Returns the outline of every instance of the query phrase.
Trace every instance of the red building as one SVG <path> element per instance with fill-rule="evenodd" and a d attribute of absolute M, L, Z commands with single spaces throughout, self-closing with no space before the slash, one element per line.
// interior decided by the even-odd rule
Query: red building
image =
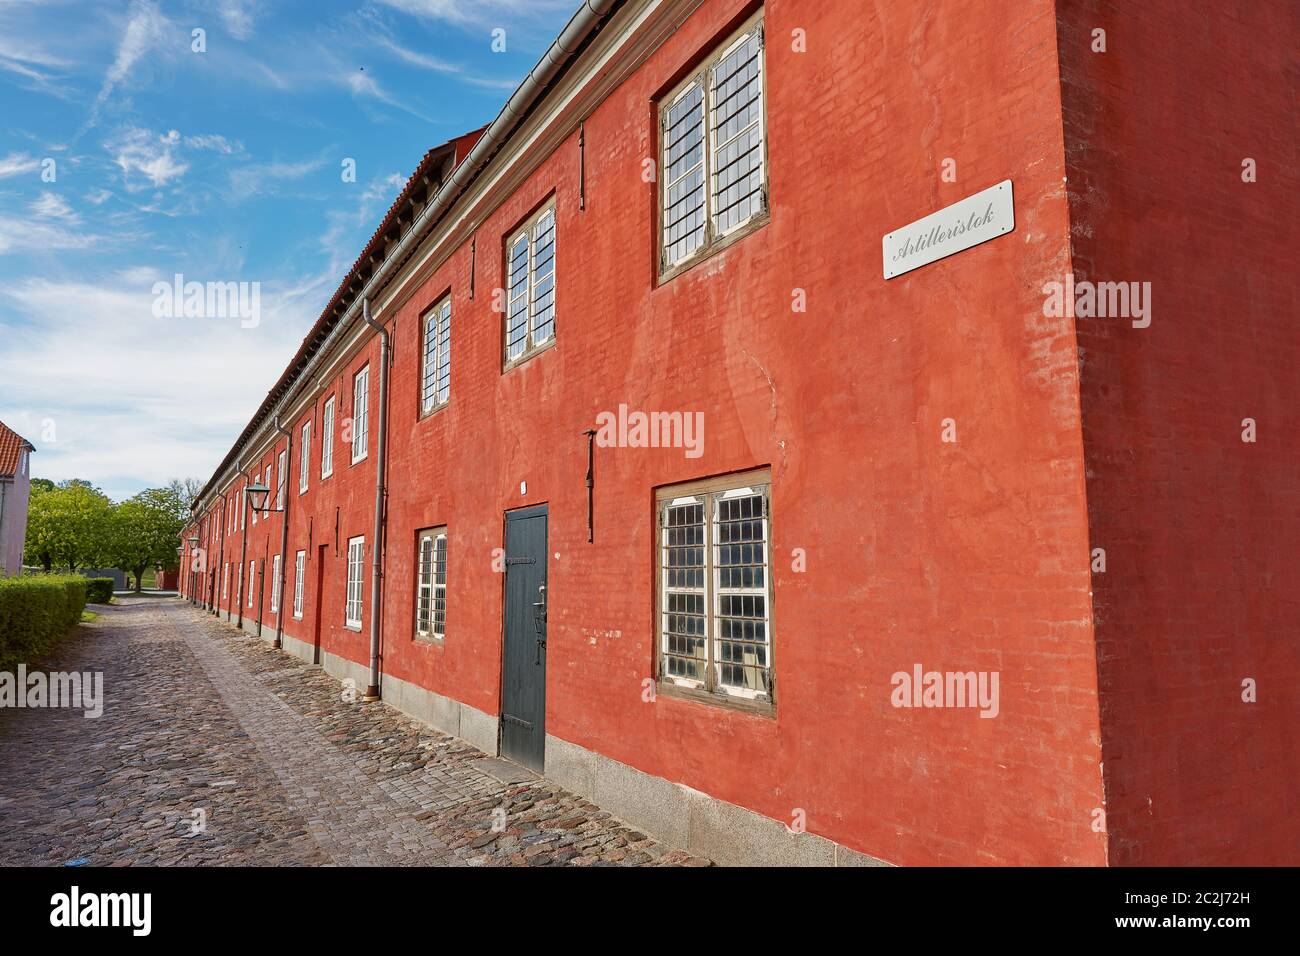
<path fill-rule="evenodd" d="M 430 151 L 202 494 L 192 529 L 207 565 L 183 582 L 192 598 L 434 726 L 536 768 L 664 840 L 722 862 L 958 864 L 1296 863 L 1300 858 L 1296 597 L 1300 592 L 1296 456 L 1289 438 L 1299 353 L 1293 273 L 1295 12 L 1284 0 L 1188 13 L 1172 0 L 863 5 L 847 0 L 589 0 L 491 126 Z M 1003 228 L 977 245 L 917 221 L 998 187 Z M 266 484 L 284 511 L 244 511 L 247 485 Z M 902 236 L 904 269 L 876 259 Z M 936 242 L 961 251 L 932 260 Z"/>

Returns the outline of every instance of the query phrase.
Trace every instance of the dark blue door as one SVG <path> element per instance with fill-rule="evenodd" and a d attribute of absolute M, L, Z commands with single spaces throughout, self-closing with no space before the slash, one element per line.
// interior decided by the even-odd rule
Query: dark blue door
<path fill-rule="evenodd" d="M 500 742 L 501 755 L 540 773 L 544 768 L 547 586 L 547 510 L 544 505 L 507 513 L 505 531 L 505 586 L 503 679 Z"/>

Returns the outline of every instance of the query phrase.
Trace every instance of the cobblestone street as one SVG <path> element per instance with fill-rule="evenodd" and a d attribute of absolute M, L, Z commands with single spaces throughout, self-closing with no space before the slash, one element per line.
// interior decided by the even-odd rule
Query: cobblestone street
<path fill-rule="evenodd" d="M 120 604 L 99 609 L 99 621 L 81 627 L 40 670 L 104 672 L 104 716 L 87 720 L 79 709 L 0 709 L 0 865 L 61 865 L 83 860 L 89 865 L 704 865 L 708 863 L 657 843 L 573 794 L 377 703 L 348 702 L 338 681 L 175 599 L 119 599 Z"/>

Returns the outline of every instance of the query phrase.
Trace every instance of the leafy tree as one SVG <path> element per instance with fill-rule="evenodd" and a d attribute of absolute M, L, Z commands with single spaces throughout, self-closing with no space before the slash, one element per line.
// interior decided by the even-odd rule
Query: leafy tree
<path fill-rule="evenodd" d="M 71 570 L 94 565 L 106 558 L 105 546 L 112 503 L 104 493 L 85 480 L 71 479 L 50 487 L 47 480 L 34 481 L 29 507 L 25 550 L 29 563 L 39 564 L 48 572 L 55 566 Z"/>
<path fill-rule="evenodd" d="M 189 514 L 180 492 L 173 484 L 165 488 L 149 489 L 113 507 L 108 536 L 108 547 L 113 564 L 131 573 L 135 579 L 134 590 L 140 591 L 143 571 L 152 567 L 175 568 L 177 564 L 176 545 Z"/>

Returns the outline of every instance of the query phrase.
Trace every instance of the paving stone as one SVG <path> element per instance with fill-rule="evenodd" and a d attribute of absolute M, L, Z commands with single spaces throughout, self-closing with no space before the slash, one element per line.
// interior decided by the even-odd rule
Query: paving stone
<path fill-rule="evenodd" d="M 601 809 L 527 771 L 420 724 L 380 702 L 345 701 L 338 683 L 316 667 L 291 661 L 268 644 L 180 601 L 126 598 L 60 646 L 42 669 L 104 672 L 105 715 L 90 721 L 74 710 L 0 710 L 0 865 L 59 865 L 85 857 L 93 865 L 468 865 L 473 866 L 710 865 L 630 829 Z"/>

